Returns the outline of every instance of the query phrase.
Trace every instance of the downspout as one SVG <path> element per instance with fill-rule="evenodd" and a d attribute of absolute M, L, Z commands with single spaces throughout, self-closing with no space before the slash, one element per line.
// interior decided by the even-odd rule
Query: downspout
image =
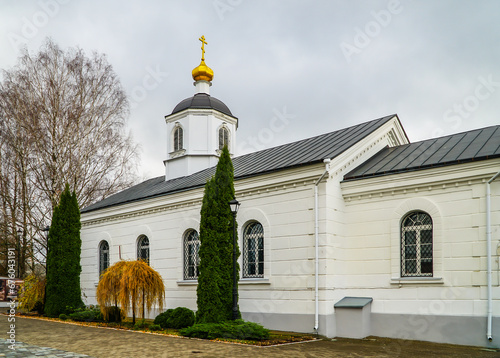
<path fill-rule="evenodd" d="M 491 192 L 490 185 L 494 180 L 500 176 L 500 171 L 492 177 L 486 184 L 486 224 L 487 246 L 487 312 L 487 337 L 488 341 L 492 342 L 492 276 L 491 253 Z"/>
<path fill-rule="evenodd" d="M 314 329 L 317 333 L 319 326 L 319 223 L 318 186 L 320 182 L 324 179 L 325 175 L 327 175 L 329 166 L 331 160 L 327 158 L 322 161 L 325 163 L 325 171 L 315 183 L 314 192 L 315 208 L 314 206 L 315 218 L 315 322 Z"/>

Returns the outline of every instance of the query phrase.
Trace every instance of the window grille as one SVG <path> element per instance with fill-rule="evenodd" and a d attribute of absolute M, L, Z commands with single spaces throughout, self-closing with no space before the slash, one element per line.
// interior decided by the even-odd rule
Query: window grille
<path fill-rule="evenodd" d="M 433 226 L 431 217 L 427 214 L 423 212 L 412 212 L 403 220 L 401 232 L 402 237 L 401 252 L 401 275 L 407 277 L 433 276 Z"/>
<path fill-rule="evenodd" d="M 174 152 L 175 152 L 182 149 L 184 143 L 183 142 L 184 138 L 184 133 L 181 127 L 176 127 L 174 133 Z"/>
<path fill-rule="evenodd" d="M 99 246 L 99 275 L 101 275 L 109 266 L 109 245 L 107 241 L 102 241 Z"/>
<path fill-rule="evenodd" d="M 229 149 L 229 130 L 225 127 L 221 127 L 219 130 L 219 150 L 222 150 L 225 145 L 227 145 Z"/>
<path fill-rule="evenodd" d="M 244 246 L 243 251 L 243 277 L 248 278 L 253 278 L 264 277 L 264 233 L 262 225 L 257 222 L 255 222 L 248 225 L 244 230 L 243 241 Z"/>
<path fill-rule="evenodd" d="M 199 252 L 200 242 L 198 232 L 195 230 L 191 230 L 187 232 L 184 238 L 184 280 L 194 280 L 198 278 L 199 274 L 199 263 L 200 265 Z"/>
<path fill-rule="evenodd" d="M 147 236 L 141 236 L 138 241 L 137 248 L 137 258 L 138 260 L 142 260 L 144 261 L 149 265 L 150 252 L 149 247 L 149 240 Z"/>

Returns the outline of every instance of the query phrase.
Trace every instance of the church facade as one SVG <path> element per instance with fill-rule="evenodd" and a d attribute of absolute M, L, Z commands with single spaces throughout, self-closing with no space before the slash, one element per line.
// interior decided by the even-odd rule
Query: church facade
<path fill-rule="evenodd" d="M 494 347 L 500 347 L 500 178 L 500 125 L 410 144 L 398 115 L 391 115 L 315 137 L 233 158 L 236 197 L 242 205 L 237 215 L 240 255 L 239 305 L 244 319 L 260 323 L 271 329 L 317 333 L 330 337 L 338 336 L 360 338 L 370 335 Z M 166 116 L 167 154 L 164 176 L 151 179 L 107 198 L 82 210 L 81 285 L 88 304 L 96 303 L 95 294 L 100 272 L 118 260 L 145 259 L 163 278 L 166 289 L 166 309 L 183 306 L 196 310 L 200 211 L 205 183 L 214 173 L 220 150 L 225 144 L 234 156 L 238 120 L 224 103 L 208 94 L 214 74 L 202 59 L 201 64 L 193 70 L 196 92 L 194 96 L 182 101 Z"/>

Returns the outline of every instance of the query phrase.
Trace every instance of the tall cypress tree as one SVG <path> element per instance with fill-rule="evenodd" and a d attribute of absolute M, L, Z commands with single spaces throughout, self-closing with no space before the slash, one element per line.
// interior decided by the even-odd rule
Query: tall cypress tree
<path fill-rule="evenodd" d="M 201 212 L 200 231 L 200 274 L 198 279 L 197 298 L 198 309 L 197 316 L 197 322 L 220 322 L 232 319 L 233 259 L 233 218 L 228 202 L 234 198 L 234 186 L 233 182 L 234 176 L 233 166 L 228 149 L 224 147 L 220 156 L 215 175 L 206 183 Z M 236 253 L 239 257 L 239 249 Z M 239 265 L 236 271 L 239 272 Z"/>
<path fill-rule="evenodd" d="M 196 321 L 199 323 L 216 323 L 224 320 L 219 286 L 220 287 L 221 282 L 220 275 L 220 260 L 218 250 L 217 234 L 216 230 L 217 216 L 215 192 L 215 182 L 213 177 L 206 183 L 201 211 L 200 230 L 200 240 L 201 244 L 199 249 L 200 265 L 200 271 L 198 279 L 197 296 L 197 306 Z"/>
<path fill-rule="evenodd" d="M 80 214 L 76 194 L 71 192 L 67 183 L 65 189 L 61 196 L 59 204 L 55 207 L 49 232 L 47 263 L 47 280 L 45 310 L 46 314 L 53 317 L 65 312 L 67 307 L 77 308 L 83 306 L 81 295 L 80 279 L 81 267 L 80 263 L 81 247 L 80 228 L 81 230 Z"/>
<path fill-rule="evenodd" d="M 233 287 L 233 215 L 229 206 L 229 202 L 235 197 L 234 186 L 234 171 L 228 148 L 225 146 L 222 151 L 217 166 L 215 176 L 215 196 L 218 220 L 217 219 L 218 248 L 220 261 L 220 275 L 221 279 L 220 290 L 224 316 L 226 320 L 232 319 L 233 303 L 232 293 Z M 239 277 L 239 266 L 237 263 L 237 277 Z M 240 254 L 237 246 L 237 259 Z M 239 309 L 238 316 L 240 316 Z"/>

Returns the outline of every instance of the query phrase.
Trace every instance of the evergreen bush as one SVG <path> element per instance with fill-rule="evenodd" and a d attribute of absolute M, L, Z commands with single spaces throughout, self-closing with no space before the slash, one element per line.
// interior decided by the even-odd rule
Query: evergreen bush
<path fill-rule="evenodd" d="M 158 315 L 155 319 L 153 323 L 161 326 L 161 328 L 170 328 L 179 329 L 183 328 L 188 327 L 194 324 L 195 319 L 195 315 L 193 311 L 185 307 L 176 307 L 178 308 L 168 310 Z"/>
<path fill-rule="evenodd" d="M 150 324 L 148 323 L 143 319 L 135 323 L 133 327 L 134 330 L 144 330 L 149 328 Z"/>
<path fill-rule="evenodd" d="M 161 326 L 157 324 L 153 324 L 149 326 L 149 330 L 152 331 L 157 331 L 161 330 Z"/>
<path fill-rule="evenodd" d="M 75 310 L 76 311 L 68 315 L 71 319 L 75 321 L 90 322 L 101 322 L 103 321 L 103 317 L 100 310 L 98 306 L 90 306 L 92 307 L 79 308 Z"/>
<path fill-rule="evenodd" d="M 228 321 L 220 323 L 203 323 L 194 325 L 180 330 L 179 333 L 184 336 L 206 339 L 215 339 L 219 338 L 245 340 L 263 340 L 269 338 L 269 330 L 259 324 L 251 322 L 246 322 L 240 319 L 233 321 Z"/>

